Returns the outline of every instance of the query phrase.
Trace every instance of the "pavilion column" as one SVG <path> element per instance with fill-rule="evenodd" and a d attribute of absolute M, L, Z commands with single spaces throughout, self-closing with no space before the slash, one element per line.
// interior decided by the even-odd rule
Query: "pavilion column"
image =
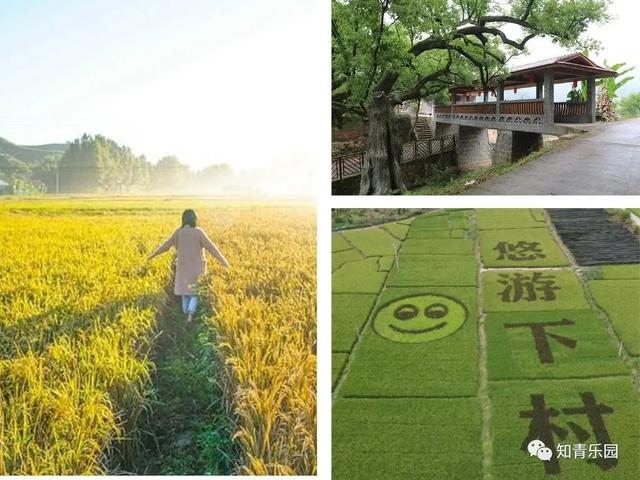
<path fill-rule="evenodd" d="M 543 97 L 543 82 L 541 81 L 536 81 L 536 99 L 542 99 Z"/>
<path fill-rule="evenodd" d="M 587 83 L 587 112 L 588 118 L 590 123 L 596 123 L 596 81 L 594 77 L 588 77 L 586 81 Z"/>
<path fill-rule="evenodd" d="M 451 114 L 455 113 L 454 112 L 454 106 L 456 102 L 456 93 L 452 93 L 451 96 Z"/>
<path fill-rule="evenodd" d="M 504 100 L 504 81 L 500 80 L 498 84 L 497 94 L 496 101 L 496 114 L 500 114 L 501 112 L 500 105 Z"/>
<path fill-rule="evenodd" d="M 544 107 L 544 124 L 554 124 L 554 80 L 553 71 L 549 69 L 544 71 L 544 101 L 543 99 Z"/>

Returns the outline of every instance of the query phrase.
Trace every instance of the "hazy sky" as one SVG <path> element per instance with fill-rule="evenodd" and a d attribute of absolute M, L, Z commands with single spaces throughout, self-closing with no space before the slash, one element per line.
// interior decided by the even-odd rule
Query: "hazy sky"
<path fill-rule="evenodd" d="M 1 0 L 0 5 L 0 48 L 1 53 L 0 136 L 22 145 L 69 141 L 85 132 L 104 134 L 155 161 L 163 155 L 174 154 L 195 168 L 214 163 L 228 162 L 238 171 L 276 164 L 283 172 L 292 167 L 307 173 L 310 179 L 317 173 L 314 167 L 327 161 L 329 136 L 329 0 L 195 0 L 169 1 L 93 0 Z M 603 50 L 591 56 L 597 61 L 636 63 L 638 78 L 623 91 L 640 90 L 640 57 L 631 46 L 636 29 L 637 1 L 614 0 L 611 12 L 617 17 L 609 25 L 592 27 L 590 32 L 602 40 Z M 531 56 L 515 61 L 522 63 L 565 53 L 545 39 L 530 41 Z"/>
<path fill-rule="evenodd" d="M 1 54 L 0 135 L 20 145 L 70 141 L 85 132 L 104 134 L 155 161 L 163 155 L 174 154 L 195 168 L 214 163 L 229 162 L 237 171 L 274 164 L 298 166 L 316 164 L 327 155 L 318 148 L 319 133 L 305 117 L 327 109 L 329 73 L 328 0 L 183 0 L 179 1 L 83 0 L 1 0 L 0 5 L 0 48 Z"/>

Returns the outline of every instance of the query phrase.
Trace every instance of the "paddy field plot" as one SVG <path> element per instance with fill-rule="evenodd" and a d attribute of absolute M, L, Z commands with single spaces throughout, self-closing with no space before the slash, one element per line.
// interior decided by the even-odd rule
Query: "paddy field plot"
<path fill-rule="evenodd" d="M 352 261 L 350 272 L 367 271 L 367 279 L 345 281 L 343 272 L 334 272 L 333 325 L 333 479 L 457 478 L 462 479 L 545 478 L 548 474 L 560 479 L 633 478 L 640 476 L 640 435 L 637 430 L 640 403 L 633 370 L 621 355 L 620 342 L 627 355 L 637 355 L 640 319 L 638 265 L 602 266 L 599 274 L 585 281 L 563 252 L 542 209 L 495 209 L 491 210 L 443 210 L 421 215 L 409 222 L 406 236 L 393 245 L 395 256 L 384 256 L 390 241 L 382 234 L 366 235 L 381 240 L 381 245 L 366 244 L 356 249 L 364 258 Z M 564 444 L 618 444 L 618 459 L 558 458 L 565 450 Z M 528 454 L 527 444 L 539 436 L 551 447 L 554 460 L 548 463 Z M 383 260 L 387 269 L 378 268 Z"/>

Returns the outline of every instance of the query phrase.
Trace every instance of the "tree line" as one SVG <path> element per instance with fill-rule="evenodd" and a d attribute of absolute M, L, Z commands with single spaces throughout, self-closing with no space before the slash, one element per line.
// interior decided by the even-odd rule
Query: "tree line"
<path fill-rule="evenodd" d="M 233 172 L 228 164 L 212 165 L 198 171 L 193 171 L 175 156 L 165 156 L 155 164 L 148 161 L 144 155 L 135 155 L 129 147 L 120 145 L 105 136 L 86 134 L 70 143 L 64 154 L 46 154 L 39 163 L 28 163 L 7 154 L 0 154 L 0 178 L 21 193 L 119 193 L 153 191 L 176 191 L 209 187 L 220 183 Z"/>

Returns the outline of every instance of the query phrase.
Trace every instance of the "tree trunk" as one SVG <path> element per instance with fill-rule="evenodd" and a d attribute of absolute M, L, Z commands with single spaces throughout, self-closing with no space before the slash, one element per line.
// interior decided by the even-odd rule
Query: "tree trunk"
<path fill-rule="evenodd" d="M 400 163 L 402 156 L 402 140 L 399 134 L 393 106 L 385 92 L 378 91 L 373 93 L 373 99 L 368 108 L 369 128 L 367 144 L 361 178 L 360 195 L 385 195 L 397 190 L 404 192 L 406 188 L 402 179 Z"/>
<path fill-rule="evenodd" d="M 333 124 L 336 128 L 340 130 L 343 128 L 344 124 L 344 113 L 335 109 L 332 112 L 332 116 Z"/>

